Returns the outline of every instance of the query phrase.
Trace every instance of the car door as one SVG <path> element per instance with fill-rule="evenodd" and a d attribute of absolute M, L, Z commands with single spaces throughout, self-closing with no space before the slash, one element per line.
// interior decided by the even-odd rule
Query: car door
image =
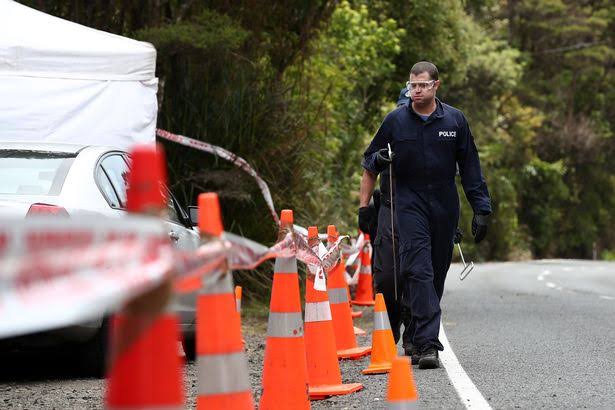
<path fill-rule="evenodd" d="M 125 214 L 127 182 L 127 175 L 129 171 L 129 159 L 126 153 L 111 152 L 101 158 L 97 172 L 97 183 L 111 208 L 119 210 Z M 200 244 L 200 240 L 197 230 L 191 226 L 185 211 L 167 188 L 160 186 L 166 199 L 166 214 L 163 221 L 167 229 L 169 239 L 176 248 L 188 251 L 197 249 Z M 171 310 L 179 316 L 181 329 L 185 338 L 192 338 L 194 333 L 196 293 L 189 294 L 174 294 L 171 305 Z"/>
<path fill-rule="evenodd" d="M 183 250 L 194 250 L 199 247 L 200 241 L 198 233 L 189 224 L 188 218 L 185 211 L 166 187 L 164 191 L 167 201 L 166 223 L 168 230 L 169 238 L 176 247 Z"/>

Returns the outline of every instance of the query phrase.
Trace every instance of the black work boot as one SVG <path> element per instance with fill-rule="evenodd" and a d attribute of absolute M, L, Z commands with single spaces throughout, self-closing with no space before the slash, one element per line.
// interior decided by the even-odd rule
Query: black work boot
<path fill-rule="evenodd" d="M 420 355 L 417 349 L 412 345 L 404 345 L 404 351 L 405 355 L 410 357 L 411 359 L 411 363 L 413 366 L 419 364 L 420 356 Z"/>
<path fill-rule="evenodd" d="M 432 347 L 431 347 L 423 351 L 420 355 L 419 362 L 419 369 L 432 369 L 439 368 L 440 365 L 438 357 L 438 350 Z"/>

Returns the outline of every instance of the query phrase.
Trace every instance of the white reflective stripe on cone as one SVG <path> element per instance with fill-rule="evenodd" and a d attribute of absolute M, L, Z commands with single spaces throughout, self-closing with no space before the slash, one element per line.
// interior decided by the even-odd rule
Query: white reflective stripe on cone
<path fill-rule="evenodd" d="M 267 335 L 269 337 L 303 337 L 303 322 L 300 312 L 285 313 L 275 312 L 270 312 L 269 317 Z"/>
<path fill-rule="evenodd" d="M 360 271 L 360 274 L 367 274 L 371 275 L 371 267 L 369 266 L 363 266 Z"/>
<path fill-rule="evenodd" d="M 219 272 L 208 275 L 205 275 L 202 279 L 202 286 L 198 293 L 204 295 L 222 294 L 231 293 L 234 295 L 232 274 L 224 272 Z"/>
<path fill-rule="evenodd" d="M 391 329 L 391 328 L 387 312 L 374 312 L 374 330 L 387 330 Z"/>
<path fill-rule="evenodd" d="M 316 322 L 327 321 L 332 320 L 330 306 L 328 301 L 324 301 L 322 302 L 307 302 L 305 309 L 305 322 Z"/>
<path fill-rule="evenodd" d="M 387 406 L 388 410 L 414 410 L 418 409 L 418 405 L 416 401 L 411 402 L 407 401 L 403 401 L 405 402 L 389 402 Z"/>
<path fill-rule="evenodd" d="M 276 258 L 275 263 L 274 269 L 274 273 L 298 273 L 297 266 L 297 262 L 296 257 L 291 257 L 289 258 Z"/>
<path fill-rule="evenodd" d="M 237 312 L 241 312 L 241 299 L 237 298 L 236 299 L 236 308 Z"/>
<path fill-rule="evenodd" d="M 198 384 L 198 395 L 207 395 L 231 393 L 250 391 L 250 383 L 246 360 L 243 352 L 236 353 L 205 355 L 201 355 L 197 357 Z"/>
<path fill-rule="evenodd" d="M 347 290 L 344 288 L 330 288 L 332 289 L 328 289 L 328 293 L 329 303 L 333 304 L 337 304 L 341 303 L 348 302 L 348 297 Z"/>

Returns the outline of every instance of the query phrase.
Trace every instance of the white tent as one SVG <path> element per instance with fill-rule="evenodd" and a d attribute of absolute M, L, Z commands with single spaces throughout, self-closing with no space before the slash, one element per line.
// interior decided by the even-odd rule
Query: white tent
<path fill-rule="evenodd" d="M 158 80 L 155 75 L 156 49 L 150 44 L 100 31 L 48 15 L 9 0 L 0 0 L 0 141 L 52 141 L 114 146 L 125 148 L 137 143 L 154 142 L 157 111 L 157 93 Z"/>

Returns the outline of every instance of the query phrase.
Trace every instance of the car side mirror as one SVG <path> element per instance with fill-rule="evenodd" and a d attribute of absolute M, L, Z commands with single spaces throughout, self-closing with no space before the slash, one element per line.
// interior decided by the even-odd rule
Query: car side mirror
<path fill-rule="evenodd" d="M 190 222 L 192 226 L 198 226 L 198 206 L 188 206 L 189 218 Z"/>

